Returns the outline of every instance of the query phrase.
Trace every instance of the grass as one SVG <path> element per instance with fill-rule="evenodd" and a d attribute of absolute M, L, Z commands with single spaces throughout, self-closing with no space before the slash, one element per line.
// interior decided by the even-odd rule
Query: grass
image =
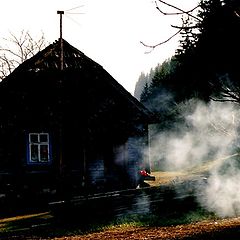
<path fill-rule="evenodd" d="M 64 220 L 60 220 L 55 218 L 50 212 L 46 212 L 37 214 L 32 214 L 8 218 L 0 219 L 0 234 L 4 236 L 19 235 L 27 236 L 48 237 L 55 237 L 79 235 L 95 232 L 99 232 L 108 229 L 113 229 L 117 227 L 125 228 L 132 227 L 137 226 L 135 227 L 164 226 L 171 226 L 175 225 L 191 223 L 196 222 L 212 219 L 216 219 L 215 215 L 207 212 L 200 208 L 198 209 L 180 214 L 176 212 L 170 215 L 166 216 L 162 216 L 155 214 L 143 214 L 127 215 L 123 217 L 108 219 L 94 220 L 90 222 L 80 222 L 73 219 L 64 218 Z"/>
<path fill-rule="evenodd" d="M 52 216 L 51 216 L 49 212 L 45 212 L 43 213 L 29 214 L 23 215 L 7 218 L 0 219 L 0 233 L 4 233 L 9 232 L 7 233 L 13 232 L 17 232 L 31 229 L 36 228 L 41 226 L 45 226 L 50 223 L 49 222 L 50 219 L 54 217 Z"/>
<path fill-rule="evenodd" d="M 178 212 L 173 212 L 167 215 L 150 214 L 126 215 L 120 218 L 104 219 L 104 218 L 93 220 L 89 222 L 79 221 L 75 219 L 65 218 L 60 220 L 49 212 L 46 212 L 34 214 L 29 214 L 8 218 L 0 219 L 0 234 L 3 235 L 10 236 L 14 234 L 32 234 L 41 237 L 54 237 L 74 235 L 78 234 L 79 235 L 87 233 L 102 231 L 106 229 L 118 227 L 141 226 L 168 226 L 191 223 L 206 220 L 216 219 L 217 217 L 213 214 L 206 211 L 200 208 L 197 208 L 192 211 Z M 200 166 L 196 166 L 183 172 L 153 172 L 152 175 L 156 176 L 156 181 L 149 181 L 150 186 L 157 186 L 170 183 L 177 178 L 186 179 L 192 175 L 205 172 L 212 168 L 221 162 L 237 156 L 239 154 L 235 154 L 228 157 L 205 163 Z M 79 218 L 84 220 L 84 216 L 79 215 Z"/>
<path fill-rule="evenodd" d="M 151 226 L 170 226 L 182 224 L 194 223 L 199 222 L 205 220 L 215 219 L 218 217 L 213 213 L 208 212 L 201 208 L 197 208 L 196 210 L 182 213 L 180 214 L 176 212 L 165 216 L 161 215 L 154 214 L 136 215 L 131 215 L 118 219 L 114 222 L 114 225 L 118 225 L 137 226 L 144 226 L 142 227 Z"/>

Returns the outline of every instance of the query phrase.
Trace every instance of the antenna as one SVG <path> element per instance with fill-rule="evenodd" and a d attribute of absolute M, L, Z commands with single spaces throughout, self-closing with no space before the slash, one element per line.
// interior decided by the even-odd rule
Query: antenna
<path fill-rule="evenodd" d="M 63 45 L 62 30 L 62 16 L 64 13 L 64 11 L 57 11 L 57 14 L 61 15 L 60 16 L 60 70 L 63 70 Z"/>
<path fill-rule="evenodd" d="M 64 174 L 63 169 L 64 162 L 63 155 L 63 141 L 62 139 L 63 135 L 62 131 L 63 133 L 62 115 L 63 115 L 62 111 L 60 111 L 59 116 L 60 120 L 59 118 L 59 172 L 61 177 Z M 62 71 L 64 67 L 63 60 L 63 47 L 62 28 L 62 16 L 64 13 L 64 11 L 57 11 L 57 15 L 58 13 L 60 16 L 60 36 L 59 40 L 60 44 L 60 70 L 62 73 Z M 62 106 L 62 76 L 60 76 L 59 83 L 59 101 L 60 109 Z"/>
<path fill-rule="evenodd" d="M 64 62 L 63 49 L 63 42 L 62 31 L 63 27 L 62 20 L 62 16 L 65 12 L 65 11 L 59 10 L 58 9 L 57 14 L 61 15 L 60 16 L 60 36 L 59 41 L 60 39 L 60 70 L 63 70 L 64 66 Z M 80 5 L 82 6 L 79 6 L 72 8 L 68 10 L 66 10 L 66 16 L 68 14 L 82 14 L 80 13 L 71 13 L 71 11 L 82 7 L 85 5 Z"/>

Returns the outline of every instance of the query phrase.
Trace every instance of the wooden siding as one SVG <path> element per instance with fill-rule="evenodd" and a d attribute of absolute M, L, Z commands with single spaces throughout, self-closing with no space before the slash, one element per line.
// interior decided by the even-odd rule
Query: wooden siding
<path fill-rule="evenodd" d="M 51 192 L 57 191 L 62 194 L 82 193 L 90 190 L 103 191 L 111 189 L 121 189 L 135 186 L 137 166 L 143 161 L 143 154 L 138 150 L 146 144 L 147 125 L 151 118 L 151 113 L 118 83 L 98 64 L 73 47 L 64 40 L 64 70 L 59 71 L 59 41 L 52 44 L 22 64 L 0 84 L 0 185 L 4 174 L 11 176 L 5 180 L 21 192 L 27 188 L 51 189 Z M 27 160 L 27 135 L 32 132 L 39 133 L 44 132 L 49 134 L 51 145 L 51 164 L 28 165 Z M 116 160 L 121 156 L 121 164 Z M 138 143 L 135 139 L 141 139 Z"/>

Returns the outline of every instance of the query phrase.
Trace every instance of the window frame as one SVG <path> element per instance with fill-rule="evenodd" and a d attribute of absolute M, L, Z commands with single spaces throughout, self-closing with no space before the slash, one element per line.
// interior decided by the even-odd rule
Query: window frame
<path fill-rule="evenodd" d="M 27 163 L 30 165 L 47 165 L 51 164 L 52 160 L 51 146 L 50 135 L 49 133 L 45 132 L 29 132 L 27 138 Z M 34 146 L 37 150 L 35 154 L 37 155 L 35 162 L 32 157 L 33 157 L 33 148 Z M 44 159 L 44 155 L 43 151 L 44 151 L 43 147 L 47 147 L 47 157 L 45 161 Z M 47 137 L 45 141 L 43 140 L 43 136 L 46 137 Z M 33 139 L 34 137 L 35 135 L 35 140 Z"/>

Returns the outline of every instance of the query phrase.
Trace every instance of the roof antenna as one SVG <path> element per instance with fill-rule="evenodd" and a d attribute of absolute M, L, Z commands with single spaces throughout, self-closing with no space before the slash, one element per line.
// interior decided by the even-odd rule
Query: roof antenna
<path fill-rule="evenodd" d="M 57 14 L 61 15 L 60 16 L 60 70 L 63 70 L 63 45 L 62 30 L 62 16 L 64 13 L 64 11 L 57 11 Z"/>
<path fill-rule="evenodd" d="M 63 133 L 62 114 L 63 114 L 61 110 L 60 112 L 59 127 L 59 173 L 61 177 L 64 173 L 64 167 L 63 150 L 63 139 L 62 141 Z M 62 16 L 64 13 L 64 11 L 57 11 L 57 14 L 60 14 L 60 39 L 59 37 L 60 45 L 60 71 L 61 73 L 64 67 L 63 62 L 63 47 L 62 28 Z M 60 109 L 62 106 L 62 77 L 64 76 L 60 76 L 59 83 L 59 101 Z"/>

